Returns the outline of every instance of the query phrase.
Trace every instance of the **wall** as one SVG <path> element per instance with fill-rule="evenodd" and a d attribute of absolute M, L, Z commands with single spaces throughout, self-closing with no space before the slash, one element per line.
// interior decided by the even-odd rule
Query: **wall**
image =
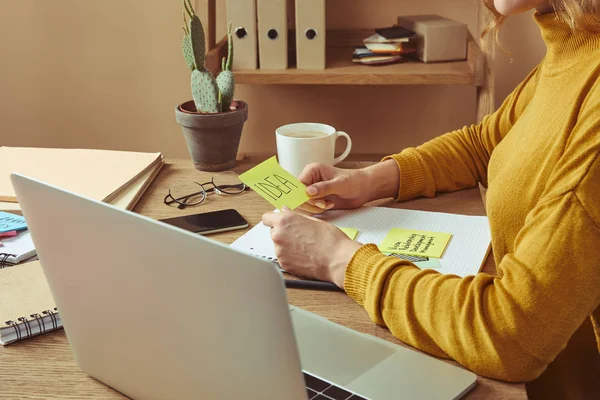
<path fill-rule="evenodd" d="M 163 152 L 167 157 L 188 157 L 184 141 L 174 118 L 174 106 L 189 98 L 189 73 L 180 53 L 181 29 L 181 7 L 179 1 L 152 0 L 140 1 L 22 0 L 4 4 L 0 19 L 0 145 L 20 146 L 87 147 Z M 328 123 L 348 132 L 354 138 L 354 153 L 384 153 L 420 143 L 441 133 L 475 122 L 475 88 L 463 86 L 270 86 L 239 85 L 237 96 L 250 104 L 250 118 L 246 125 L 241 146 L 242 151 L 267 153 L 276 151 L 273 130 L 279 125 L 299 121 L 318 121 Z M 428 0 L 328 0 L 328 26 L 334 28 L 371 27 L 393 24 L 396 15 L 416 13 L 436 13 L 468 23 L 472 33 L 477 30 L 477 2 L 473 0 Z M 537 29 L 529 15 L 509 19 L 502 36 L 514 59 L 512 63 L 500 52 L 495 63 L 497 71 L 497 102 L 501 101 L 541 58 L 544 52 Z M 224 1 L 218 0 L 218 19 L 221 35 L 225 24 Z"/>

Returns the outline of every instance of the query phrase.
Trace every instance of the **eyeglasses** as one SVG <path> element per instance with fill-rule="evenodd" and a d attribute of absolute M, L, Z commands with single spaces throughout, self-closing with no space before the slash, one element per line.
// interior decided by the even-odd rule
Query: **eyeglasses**
<path fill-rule="evenodd" d="M 238 174 L 232 171 L 227 171 L 213 176 L 210 182 L 201 183 L 193 182 L 178 184 L 170 188 L 168 193 L 164 199 L 164 204 L 169 205 L 177 204 L 178 209 L 183 209 L 190 206 L 196 206 L 204 202 L 208 194 L 214 192 L 220 195 L 238 195 L 250 189 L 240 179 Z"/>

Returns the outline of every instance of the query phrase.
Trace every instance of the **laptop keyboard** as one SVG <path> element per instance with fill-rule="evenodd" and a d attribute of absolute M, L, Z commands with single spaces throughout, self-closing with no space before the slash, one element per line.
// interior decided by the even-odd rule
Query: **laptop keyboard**
<path fill-rule="evenodd" d="M 314 376 L 304 373 L 304 377 L 309 400 L 367 400 L 365 398 L 352 393 L 340 387 L 333 385 Z"/>

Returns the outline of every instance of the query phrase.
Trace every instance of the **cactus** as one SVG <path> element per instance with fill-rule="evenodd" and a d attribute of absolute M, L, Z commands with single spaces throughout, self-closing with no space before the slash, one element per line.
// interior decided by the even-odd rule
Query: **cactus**
<path fill-rule="evenodd" d="M 222 63 L 222 70 L 216 80 L 222 97 L 221 100 L 223 112 L 229 110 L 234 96 L 235 86 L 235 82 L 234 75 L 231 69 L 231 65 L 233 56 L 233 50 L 231 28 L 231 24 L 229 24 L 228 35 L 228 55 L 227 59 L 223 58 Z"/>
<path fill-rule="evenodd" d="M 215 79 L 210 71 L 206 70 L 201 71 L 197 69 L 192 72 L 191 81 L 192 94 L 196 107 L 199 112 L 210 113 L 217 113 L 223 110 L 222 109 L 219 100 L 219 89 Z"/>
<path fill-rule="evenodd" d="M 231 67 L 233 55 L 233 47 L 230 23 L 228 31 L 228 59 L 223 58 L 221 73 L 215 78 L 211 72 L 206 69 L 205 62 L 205 37 L 202 24 L 195 11 L 190 0 L 182 0 L 184 9 L 183 14 L 184 24 L 183 28 L 184 36 L 182 43 L 182 49 L 186 63 L 192 71 L 191 82 L 192 94 L 197 111 L 203 113 L 215 113 L 228 111 L 234 96 L 235 86 L 234 76 Z M 186 14 L 189 18 L 189 23 L 186 18 Z"/>

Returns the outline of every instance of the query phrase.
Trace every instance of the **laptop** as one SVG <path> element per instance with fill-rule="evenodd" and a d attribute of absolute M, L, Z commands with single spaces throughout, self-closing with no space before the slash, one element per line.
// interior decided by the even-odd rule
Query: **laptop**
<path fill-rule="evenodd" d="M 218 242 L 113 206 L 92 200 L 14 173 L 11 179 L 28 225 L 75 358 L 81 369 L 90 376 L 134 399 L 352 399 L 459 399 L 476 384 L 476 375 L 463 369 L 373 336 L 363 334 L 288 304 L 281 272 L 271 263 L 236 251 Z"/>

